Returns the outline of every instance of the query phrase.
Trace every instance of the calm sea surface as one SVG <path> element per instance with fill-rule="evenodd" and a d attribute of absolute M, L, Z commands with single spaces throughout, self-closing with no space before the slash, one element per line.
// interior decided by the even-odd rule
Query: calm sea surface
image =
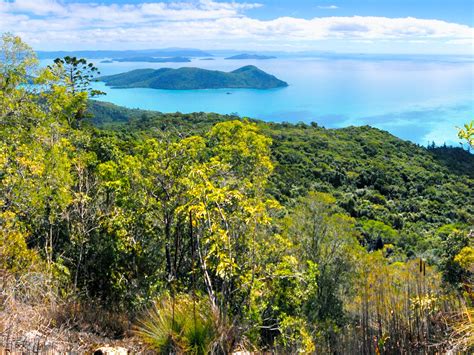
<path fill-rule="evenodd" d="M 139 68 L 181 67 L 188 66 L 229 71 L 251 63 L 289 83 L 289 87 L 269 90 L 237 89 L 197 90 L 117 89 L 112 89 L 99 82 L 96 86 L 107 93 L 101 100 L 128 107 L 155 110 L 163 112 L 197 112 L 237 113 L 243 116 L 278 122 L 314 122 L 329 128 L 368 124 L 386 130 L 399 137 L 425 145 L 429 142 L 457 144 L 456 127 L 474 118 L 474 60 L 436 60 L 432 59 L 402 60 L 365 60 L 310 58 L 282 58 L 271 60 L 226 60 L 217 57 L 214 61 L 194 60 L 190 63 L 113 63 L 109 64 L 96 62 L 103 75 L 119 73 Z"/>

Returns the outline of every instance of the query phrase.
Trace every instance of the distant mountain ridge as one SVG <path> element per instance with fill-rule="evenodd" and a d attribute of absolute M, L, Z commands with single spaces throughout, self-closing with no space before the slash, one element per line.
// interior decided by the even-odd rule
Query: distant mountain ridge
<path fill-rule="evenodd" d="M 180 56 L 170 57 L 160 57 L 144 56 L 141 56 L 137 57 L 130 57 L 114 59 L 114 61 L 121 62 L 144 62 L 155 63 L 184 62 L 191 62 L 190 58 Z"/>
<path fill-rule="evenodd" d="M 121 58 L 128 58 L 140 56 L 155 57 L 212 57 L 213 55 L 207 52 L 198 49 L 176 48 L 165 48 L 163 49 L 137 50 L 90 50 L 68 51 L 38 51 L 37 54 L 40 59 L 53 59 L 58 57 L 71 56 L 81 57 L 91 59 L 108 58 L 112 59 Z"/>
<path fill-rule="evenodd" d="M 227 72 L 185 67 L 177 69 L 166 68 L 156 69 L 139 69 L 119 74 L 100 77 L 99 80 L 105 82 L 107 86 L 111 86 L 117 88 L 148 88 L 178 90 L 207 89 L 232 88 L 241 88 L 268 89 L 288 86 L 288 84 L 272 75 L 265 72 L 251 65 L 240 68 L 231 72 Z"/>
<path fill-rule="evenodd" d="M 250 59 L 256 60 L 260 60 L 275 59 L 278 57 L 272 56 L 263 55 L 251 54 L 238 54 L 240 55 L 236 55 L 224 58 L 227 60 L 252 60 Z"/>

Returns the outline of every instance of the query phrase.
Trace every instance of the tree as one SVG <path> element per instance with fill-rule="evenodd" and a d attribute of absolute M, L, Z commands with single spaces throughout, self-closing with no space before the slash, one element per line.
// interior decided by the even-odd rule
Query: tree
<path fill-rule="evenodd" d="M 40 69 L 34 53 L 20 38 L 8 34 L 2 36 L 0 69 L 2 73 L 2 85 L 0 89 L 0 155 L 4 157 L 0 161 L 0 194 L 2 213 L 8 213 L 9 220 L 17 220 L 17 225 L 25 239 L 31 239 L 30 245 L 41 247 L 50 266 L 54 263 L 56 245 L 65 236 L 64 224 L 68 209 L 72 200 L 72 191 L 75 178 L 71 172 L 72 157 L 76 148 L 70 139 L 75 133 L 68 123 L 76 116 L 77 108 L 85 107 L 87 100 L 87 93 L 75 94 L 64 86 L 62 80 L 54 74 L 50 68 Z"/>
<path fill-rule="evenodd" d="M 319 344 L 330 344 L 334 345 L 336 341 L 333 337 L 345 323 L 344 301 L 350 296 L 355 278 L 354 270 L 358 259 L 363 250 L 358 241 L 353 219 L 339 212 L 335 204 L 335 198 L 329 194 L 314 192 L 310 192 L 308 196 L 298 199 L 293 210 L 283 222 L 283 240 L 287 240 L 290 245 L 287 249 L 296 264 L 288 280 L 281 280 L 276 276 L 274 285 L 270 287 L 274 295 L 280 295 L 280 299 L 276 300 L 271 295 L 268 306 L 277 305 L 272 312 L 267 312 L 267 317 L 271 317 L 283 326 L 290 316 L 292 320 L 300 319 L 301 324 L 307 324 L 308 333 L 312 335 L 312 342 Z M 283 296 L 277 291 L 273 289 L 285 287 Z M 285 257 L 282 265 L 288 265 L 288 257 Z M 322 329 L 326 339 L 319 339 Z M 293 308 L 293 297 L 299 300 Z M 303 286 L 296 287 L 301 281 Z"/>
<path fill-rule="evenodd" d="M 21 38 L 8 33 L 6 33 L 1 36 L 0 59 L 0 88 L 3 94 L 2 96 L 11 91 L 17 88 L 19 84 L 27 82 L 28 78 L 36 72 L 38 61 L 34 52 L 28 45 L 21 41 Z"/>
<path fill-rule="evenodd" d="M 9 34 L 5 34 L 1 37 L 0 56 L 0 200 L 0 228 L 5 239 L 2 240 L 3 248 L 2 254 L 6 261 L 9 254 L 19 256 L 26 253 L 26 241 L 29 236 L 31 226 L 28 222 L 32 221 L 37 212 L 41 211 L 42 201 L 38 198 L 42 186 L 40 177 L 45 167 L 45 153 L 38 135 L 44 116 L 42 111 L 37 102 L 36 93 L 27 84 L 29 75 L 38 72 L 36 56 L 30 47 L 22 42 L 20 38 Z"/>
<path fill-rule="evenodd" d="M 36 91 L 30 86 L 26 85 L 30 79 L 38 73 L 38 61 L 33 50 L 18 37 L 7 33 L 2 35 L 0 40 L 0 123 L 2 128 L 5 132 L 4 139 L 8 135 L 6 131 L 12 129 L 16 131 L 29 128 L 37 123 L 38 108 L 33 95 Z M 16 132 L 9 132 L 13 134 Z"/>
<path fill-rule="evenodd" d="M 83 92 L 87 92 L 92 97 L 105 94 L 98 90 L 92 89 L 91 83 L 95 81 L 95 77 L 100 74 L 98 68 L 92 63 L 87 62 L 87 59 L 67 56 L 63 58 L 56 58 L 53 65 L 48 67 L 55 73 L 72 94 Z"/>
<path fill-rule="evenodd" d="M 54 61 L 54 65 L 48 67 L 59 80 L 62 85 L 67 89 L 76 100 L 74 107 L 74 121 L 69 121 L 70 125 L 77 125 L 85 116 L 87 100 L 83 98 L 104 95 L 106 94 L 99 90 L 92 88 L 91 84 L 96 81 L 95 77 L 100 74 L 98 69 L 93 63 L 89 63 L 86 59 L 67 56 L 63 58 L 56 58 Z"/>
<path fill-rule="evenodd" d="M 159 279 L 173 293 L 182 291 L 187 292 L 194 288 L 190 273 L 195 265 L 194 275 L 198 284 L 207 294 L 214 310 L 220 312 L 222 319 L 230 319 L 234 316 L 242 317 L 249 306 L 250 295 L 256 275 L 258 262 L 257 248 L 264 228 L 271 223 L 270 210 L 279 204 L 265 196 L 266 181 L 273 168 L 269 155 L 270 140 L 259 133 L 257 126 L 248 122 L 232 121 L 217 124 L 204 137 L 192 136 L 180 139 L 166 135 L 137 142 L 132 155 L 127 155 L 115 161 L 105 162 L 98 167 L 103 193 L 107 195 L 106 199 L 113 207 L 103 220 L 106 224 L 108 233 L 116 234 L 121 239 L 133 241 L 130 253 L 136 255 L 128 260 L 136 262 L 146 261 L 147 266 L 137 264 L 126 268 L 128 276 L 135 277 L 131 270 L 140 269 L 150 286 Z"/>
<path fill-rule="evenodd" d="M 361 232 L 365 239 L 364 244 L 367 248 L 370 251 L 382 249 L 385 244 L 396 244 L 398 241 L 398 235 L 397 231 L 382 222 L 378 221 L 371 220 L 361 221 Z"/>

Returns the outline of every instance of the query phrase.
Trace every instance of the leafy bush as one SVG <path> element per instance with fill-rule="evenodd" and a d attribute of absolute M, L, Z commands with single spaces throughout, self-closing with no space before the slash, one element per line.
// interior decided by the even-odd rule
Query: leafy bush
<path fill-rule="evenodd" d="M 24 273 L 39 265 L 40 261 L 37 254 L 34 250 L 28 249 L 25 239 L 25 234 L 18 225 L 15 214 L 9 212 L 1 213 L 0 211 L 0 270 L 7 270 L 14 273 Z"/>

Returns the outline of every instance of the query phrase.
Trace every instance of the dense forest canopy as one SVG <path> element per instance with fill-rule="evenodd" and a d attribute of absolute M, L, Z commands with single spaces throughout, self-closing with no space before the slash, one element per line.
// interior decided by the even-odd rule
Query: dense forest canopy
<path fill-rule="evenodd" d="M 284 205 L 293 205 L 294 199 L 305 195 L 310 191 L 319 191 L 334 194 L 337 204 L 358 221 L 358 225 L 370 242 L 375 243 L 379 236 L 370 234 L 363 226 L 378 221 L 378 226 L 391 229 L 397 236 L 398 246 L 404 249 L 404 254 L 434 258 L 436 243 L 427 243 L 427 239 L 432 241 L 437 229 L 448 224 L 464 225 L 467 230 L 474 224 L 474 156 L 461 148 L 431 146 L 427 148 L 399 139 L 388 133 L 368 126 L 337 129 L 326 129 L 313 124 L 283 124 L 254 121 L 264 135 L 272 139 L 271 153 L 275 169 L 265 190 Z M 240 118 L 233 116 L 201 113 L 189 114 L 165 114 L 157 112 L 129 109 L 98 101 L 90 101 L 89 108 L 94 126 L 109 127 L 109 132 L 124 137 L 131 135 L 158 136 L 164 132 L 175 136 L 183 135 L 202 134 L 217 123 Z"/>
<path fill-rule="evenodd" d="M 28 326 L 78 329 L 125 338 L 130 329 L 150 348 L 162 353 L 230 353 L 236 350 L 319 353 L 363 353 L 367 354 L 472 350 L 473 280 L 474 156 L 461 148 L 421 147 L 369 126 L 329 130 L 314 124 L 279 124 L 208 113 L 172 114 L 127 109 L 89 99 L 94 93 L 89 86 L 96 72 L 94 65 L 75 58 L 57 60 L 50 68 L 39 68 L 34 52 L 16 36 L 3 35 L 0 58 L 0 278 L 5 286 L 1 294 L 0 329 L 21 332 L 22 322 L 11 323 L 13 314 L 40 306 L 48 308 L 37 325 L 30 319 Z"/>

